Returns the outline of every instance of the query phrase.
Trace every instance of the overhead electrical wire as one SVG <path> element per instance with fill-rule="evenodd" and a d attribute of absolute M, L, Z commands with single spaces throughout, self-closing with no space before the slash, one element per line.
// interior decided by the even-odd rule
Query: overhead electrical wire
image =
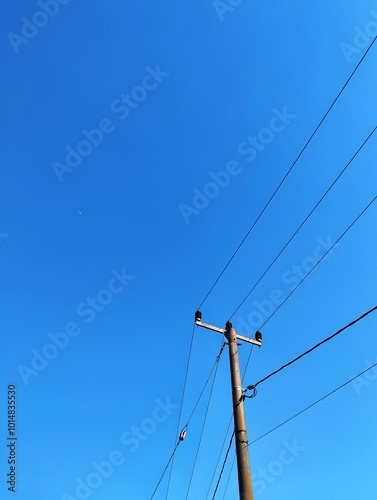
<path fill-rule="evenodd" d="M 168 461 L 163 471 L 155 488 L 150 498 L 150 500 L 152 500 L 154 497 L 155 493 L 156 493 L 161 482 L 170 463 L 173 458 L 176 451 L 181 441 L 178 440 Z"/>
<path fill-rule="evenodd" d="M 231 467 L 229 472 L 227 481 L 225 487 L 223 495 L 222 500 L 225 500 L 225 498 L 228 488 L 229 484 L 233 469 L 236 457 L 236 454 L 234 454 L 234 455 Z"/>
<path fill-rule="evenodd" d="M 252 396 L 242 396 L 245 397 L 254 397 L 256 393 L 256 387 L 258 385 L 287 367 L 311 352 L 343 331 L 356 323 L 377 309 L 377 305 L 375 307 L 336 332 L 332 335 L 290 362 L 280 368 L 255 384 L 247 387 L 245 391 L 250 390 L 254 392 Z M 279 306 L 262 325 L 263 327 L 302 283 L 333 248 L 346 234 L 376 200 L 377 196 L 376 195 L 359 214 L 343 233 L 318 261 L 316 264 L 304 277 Z M 214 496 L 215 496 L 221 476 L 220 477 L 217 484 Z M 226 457 L 222 468 L 221 475 L 223 471 L 227 457 Z M 368 138 L 374 133 L 375 128 Z M 249 362 L 250 357 L 252 351 L 251 350 L 248 361 Z M 244 372 L 246 373 L 247 364 Z"/>
<path fill-rule="evenodd" d="M 220 459 L 223 452 L 228 434 L 233 418 L 233 412 L 232 414 L 229 421 L 229 422 L 225 435 L 217 461 L 216 463 L 214 472 L 212 476 L 209 488 L 207 492 L 206 499 L 207 500 L 210 494 L 210 493 L 214 479 L 215 478 L 217 469 L 220 462 Z"/>
<path fill-rule="evenodd" d="M 193 344 L 195 328 L 195 323 L 194 323 L 191 337 L 189 350 L 188 361 L 186 367 L 185 377 L 184 380 L 183 391 L 181 401 L 180 410 L 179 414 L 178 421 L 176 436 L 178 436 L 179 429 L 180 427 L 180 423 L 182 412 L 187 382 L 188 376 L 189 368 L 191 357 Z"/>
<path fill-rule="evenodd" d="M 194 473 L 201 445 L 203 435 L 206 423 L 210 405 L 211 401 L 217 373 L 219 363 L 217 363 L 214 375 L 212 382 L 211 388 L 207 405 L 201 432 L 198 444 L 197 450 L 194 461 L 191 474 L 189 483 L 185 499 L 187 500 L 190 490 Z M 224 344 L 223 348 L 226 345 Z"/>
<path fill-rule="evenodd" d="M 264 322 L 259 328 L 262 329 L 286 302 L 299 287 L 307 278 L 317 267 L 320 263 L 332 250 L 349 231 L 364 214 L 373 204 L 376 200 L 377 196 L 375 196 L 353 221 L 331 246 L 317 262 L 300 281 L 290 292 L 271 314 Z"/>
<path fill-rule="evenodd" d="M 164 476 L 169 465 L 172 461 L 179 445 L 184 439 L 180 439 L 183 433 L 185 435 L 192 418 L 197 408 L 214 370 L 216 369 L 225 346 L 225 344 L 223 344 L 217 356 L 214 364 L 199 395 L 194 406 L 186 423 L 182 429 L 180 433 L 180 438 L 177 438 L 177 441 L 173 449 L 173 451 L 163 471 L 153 492 L 150 498 L 152 500 Z M 169 479 L 168 489 L 166 494 L 166 498 L 167 497 L 169 489 L 170 480 Z"/>
<path fill-rule="evenodd" d="M 217 483 L 212 497 L 212 500 L 214 500 L 216 496 L 217 492 L 221 479 L 227 460 L 234 436 L 234 431 L 233 431 L 229 444 L 224 460 L 222 466 Z"/>
<path fill-rule="evenodd" d="M 191 357 L 192 350 L 194 338 L 195 327 L 195 323 L 194 323 L 191 336 L 190 342 L 189 353 L 187 362 L 183 388 L 180 407 L 177 425 L 176 431 L 175 442 L 177 442 L 172 455 L 168 463 L 169 464 L 171 459 L 171 467 L 169 475 L 168 483 L 167 488 L 166 497 L 167 499 L 168 495 L 170 484 L 173 467 L 174 461 L 174 457 L 175 451 L 180 441 L 177 441 L 178 439 L 179 432 L 181 420 L 182 412 L 184 401 L 187 382 L 188 376 Z M 164 476 L 165 470 L 161 478 Z"/>
<path fill-rule="evenodd" d="M 281 255 L 299 232 L 312 215 L 322 202 L 327 195 L 335 185 L 348 168 L 353 161 L 369 140 L 377 129 L 377 125 L 364 141 L 351 158 L 346 165 L 327 189 L 315 205 L 307 215 L 289 239 L 281 249 L 263 273 L 248 292 L 236 309 L 233 312 L 229 318 L 229 322 L 235 314 L 242 306 L 254 290 Z"/>
<path fill-rule="evenodd" d="M 355 380 L 374 368 L 377 367 L 377 362 L 376 362 L 364 370 L 331 391 L 314 402 L 303 409 L 269 430 L 247 444 L 248 447 L 256 443 L 257 442 L 296 418 L 302 414 L 334 394 L 343 388 L 351 383 Z M 231 470 L 230 470 L 227 482 L 226 489 L 227 489 L 229 482 L 234 463 L 235 457 L 234 457 Z M 223 499 L 225 496 L 226 490 L 225 490 Z"/>
<path fill-rule="evenodd" d="M 347 329 L 359 322 L 373 312 L 377 310 L 377 305 L 371 309 L 362 314 L 362 315 L 351 322 L 303 353 L 281 367 L 268 375 L 254 384 L 249 386 L 243 391 L 253 390 L 252 396 L 245 396 L 248 397 L 254 397 L 256 394 L 256 390 L 257 386 L 278 373 L 313 351 L 325 343 L 331 340 Z M 314 406 L 339 390 L 377 365 L 377 363 L 374 364 L 348 381 L 335 389 L 315 402 L 280 424 L 256 439 L 246 445 L 249 446 L 266 436 L 273 431 L 287 423 Z"/>
<path fill-rule="evenodd" d="M 377 310 L 377 305 L 372 308 L 364 313 L 359 317 L 337 331 L 323 340 L 301 354 L 289 362 L 283 365 L 278 369 L 274 371 L 260 380 L 254 384 L 247 386 L 244 392 L 251 390 L 253 391 L 252 397 L 256 396 L 255 395 L 257 386 L 279 373 L 286 368 L 290 366 L 298 361 L 324 344 L 328 342 L 337 336 L 344 331 L 356 324 L 360 321 L 365 318 L 372 313 Z"/>
<path fill-rule="evenodd" d="M 213 372 L 216 368 L 225 347 L 225 343 L 222 343 L 219 353 L 216 358 L 215 362 L 208 377 L 200 394 L 196 402 L 184 428 L 188 429 L 187 428 L 191 420 L 198 405 L 207 385 L 210 379 Z"/>
<path fill-rule="evenodd" d="M 375 42 L 377 38 L 377 35 L 372 41 L 362 57 L 329 107 L 303 147 L 274 191 L 253 223 L 237 247 L 213 284 L 196 310 L 200 310 L 202 306 L 206 301 L 216 286 L 219 281 L 234 258 L 263 214 L 266 210 L 296 164 L 330 112 L 345 89 L 352 78 L 362 63 Z"/>
<path fill-rule="evenodd" d="M 314 270 L 326 257 L 339 242 L 347 233 L 360 218 L 367 210 L 376 200 L 377 195 L 363 210 L 341 235 L 328 249 L 324 254 L 308 272 L 291 291 L 273 312 L 264 322 L 258 329 L 262 329 L 274 315 L 286 302 L 299 287 Z M 245 375 L 249 364 L 252 351 L 249 354 L 246 364 L 244 373 Z"/>
<path fill-rule="evenodd" d="M 250 446 L 255 443 L 262 439 L 271 433 L 297 417 L 313 407 L 327 398 L 334 394 L 338 391 L 354 381 L 355 380 L 366 373 L 373 368 L 377 366 L 377 362 L 366 369 L 339 386 L 316 401 L 295 414 L 263 434 L 251 442 L 246 446 Z"/>
<path fill-rule="evenodd" d="M 358 69 L 375 42 L 377 37 L 375 37 L 345 83 L 332 103 L 290 167 L 265 205 L 232 255 L 197 309 L 199 310 L 211 293 L 234 258 L 261 217 L 285 181 L 295 165 L 311 141 L 326 118 Z M 376 131 L 376 127 L 336 179 L 317 204 L 281 251 L 270 265 L 239 306 L 234 312 L 231 317 L 236 313 L 250 294 L 291 241 L 304 224 L 321 202 L 349 165 L 371 136 Z M 266 324 L 277 311 L 323 259 L 363 214 L 376 199 L 376 196 L 370 203 L 361 213 L 334 244 L 302 280 L 291 292 L 273 313 L 265 322 L 262 326 Z M 193 332 L 190 347 L 189 357 L 186 372 L 180 414 L 179 421 L 180 421 L 190 361 L 194 331 Z M 169 461 L 174 459 L 174 455 L 180 441 L 179 440 L 176 446 Z M 199 401 L 199 399 L 190 417 L 191 418 Z M 178 424 L 177 434 L 179 429 L 179 422 Z M 204 388 L 199 398 L 200 400 Z M 188 422 L 184 428 L 187 428 Z M 258 384 L 267 378 L 257 383 Z"/>
<path fill-rule="evenodd" d="M 244 393 L 252 389 L 253 393 L 251 396 L 243 395 L 242 398 L 246 398 L 255 397 L 257 386 L 307 355 L 313 351 L 334 338 L 344 331 L 368 316 L 373 312 L 377 310 L 377 306 L 374 306 L 373 308 L 367 311 L 357 318 L 338 330 L 334 333 L 303 353 L 281 367 L 268 375 L 254 384 L 248 386 L 244 389 Z M 253 441 L 246 446 L 249 446 L 267 435 L 291 420 L 295 418 L 342 388 L 377 365 L 376 363 L 337 388 L 293 416 Z M 227 451 L 218 480 L 217 482 L 212 500 L 215 498 L 218 488 L 229 453 L 230 448 L 234 433 L 233 433 L 232 438 Z M 354 223 L 377 198 L 376 196 L 361 213 L 343 234 L 343 236 Z"/>

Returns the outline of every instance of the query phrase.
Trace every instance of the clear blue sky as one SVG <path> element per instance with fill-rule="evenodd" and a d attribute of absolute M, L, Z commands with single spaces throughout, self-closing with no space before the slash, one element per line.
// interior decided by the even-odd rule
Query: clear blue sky
<path fill-rule="evenodd" d="M 16 497 L 22 500 L 149 499 L 173 449 L 192 330 L 194 312 L 377 33 L 377 7 L 374 1 L 276 1 L 92 2 L 4 1 L 1 18 L 1 161 L 0 234 L 1 296 L 1 498 L 8 498 L 7 385 L 17 385 Z M 377 371 L 349 386 L 249 447 L 256 497 L 267 500 L 356 499 L 375 500 L 377 485 L 375 470 Z M 377 124 L 377 41 L 342 95 L 202 309 L 204 321 L 223 327 L 244 296 Z M 376 305 L 377 207 L 375 203 L 263 328 L 263 347 L 254 351 L 244 380 L 250 385 Z M 307 223 L 232 319 L 236 329 L 251 336 L 302 276 L 376 195 L 377 134 L 373 135 Z M 245 401 L 250 442 L 376 362 L 376 313 L 261 386 L 255 399 Z M 232 411 L 227 348 L 221 359 L 188 499 L 206 499 L 219 455 Z M 180 427 L 186 422 L 219 352 L 221 336 L 196 328 Z M 176 452 L 168 498 L 185 500 L 208 399 L 208 387 L 191 421 L 186 438 Z M 238 499 L 233 447 L 216 498 Z M 165 476 L 154 499 L 165 499 L 168 475 Z M 251 348 L 240 346 L 240 365 L 245 366 Z"/>

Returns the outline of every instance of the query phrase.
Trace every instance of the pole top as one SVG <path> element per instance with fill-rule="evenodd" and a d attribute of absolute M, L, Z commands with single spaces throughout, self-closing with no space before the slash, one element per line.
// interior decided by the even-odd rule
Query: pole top
<path fill-rule="evenodd" d="M 217 332 L 222 334 L 226 336 L 229 335 L 232 330 L 234 330 L 234 334 L 235 338 L 239 340 L 244 341 L 256 345 L 260 347 L 262 344 L 262 336 L 261 332 L 257 331 L 255 335 L 255 339 L 252 339 L 239 334 L 235 331 L 231 322 L 227 320 L 226 326 L 226 330 L 207 323 L 202 322 L 202 314 L 198 309 L 195 313 L 195 322 L 197 326 L 203 327 Z"/>

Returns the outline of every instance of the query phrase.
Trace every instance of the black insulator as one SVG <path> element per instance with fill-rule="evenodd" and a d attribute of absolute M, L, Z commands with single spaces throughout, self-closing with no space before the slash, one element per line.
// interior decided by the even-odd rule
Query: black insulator
<path fill-rule="evenodd" d="M 229 321 L 227 321 L 226 325 L 226 329 L 228 332 L 231 328 L 232 330 L 232 323 Z"/>
<path fill-rule="evenodd" d="M 179 439 L 181 441 L 183 441 L 185 439 L 186 435 L 186 433 L 187 433 L 185 429 L 183 429 L 180 434 Z"/>
<path fill-rule="evenodd" d="M 255 340 L 259 342 L 262 342 L 262 333 L 259 331 L 257 331 L 255 335 Z"/>
<path fill-rule="evenodd" d="M 195 319 L 196 323 L 197 321 L 201 321 L 202 317 L 202 313 L 200 311 L 196 311 L 195 314 Z"/>

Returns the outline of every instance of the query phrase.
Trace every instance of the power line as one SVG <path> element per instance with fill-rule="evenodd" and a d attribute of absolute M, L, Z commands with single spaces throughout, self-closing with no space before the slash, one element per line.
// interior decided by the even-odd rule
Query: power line
<path fill-rule="evenodd" d="M 187 429 L 192 418 L 200 401 L 213 372 L 217 366 L 225 346 L 225 342 L 221 348 L 216 358 L 215 362 L 205 383 L 186 423 L 180 433 L 180 437 L 177 442 L 169 459 L 150 498 L 152 500 L 163 478 L 170 463 L 174 458 L 177 449 L 180 443 L 183 441 L 184 437 L 181 440 L 182 433 L 186 434 Z M 170 485 L 170 476 L 169 478 L 169 483 Z M 169 490 L 169 484 L 167 489 Z M 168 490 L 166 494 L 168 496 Z M 187 373 L 186 376 L 187 379 Z"/>
<path fill-rule="evenodd" d="M 286 302 L 298 288 L 317 267 L 320 263 L 332 250 L 354 225 L 362 216 L 372 205 L 376 201 L 377 197 L 376 195 L 355 219 L 341 235 L 325 253 L 316 263 L 313 267 L 290 292 L 285 298 L 271 314 L 260 327 L 260 329 L 264 327 L 276 313 Z"/>
<path fill-rule="evenodd" d="M 331 190 L 347 169 L 375 132 L 377 128 L 376 126 L 372 131 L 357 150 L 342 170 L 328 188 L 319 200 L 311 210 L 279 252 L 267 268 L 252 287 L 238 306 L 230 316 L 229 322 L 232 318 L 245 302 L 270 269 L 284 251 L 302 228 L 327 195 Z"/>
<path fill-rule="evenodd" d="M 347 325 L 331 336 L 315 346 L 292 361 L 288 363 L 255 384 L 251 386 L 248 386 L 246 390 L 254 389 L 254 394 L 246 397 L 254 397 L 256 393 L 256 386 L 269 378 L 307 354 L 351 326 L 359 321 L 372 312 L 377 309 L 377 306 L 366 313 L 356 320 Z M 266 324 L 277 311 L 286 301 L 333 248 L 353 226 L 372 204 L 377 200 L 377 195 L 363 210 L 342 234 L 308 273 L 291 292 L 268 319 L 263 323 L 262 327 Z M 270 266 L 272 265 L 303 225 L 337 181 L 373 134 L 377 128 L 376 126 L 345 167 L 309 214 L 304 221 L 272 263 Z M 227 458 L 229 452 L 229 448 L 218 480 L 213 498 L 215 498 L 216 493 Z M 252 351 L 251 350 L 246 367 L 247 368 Z M 232 314 L 232 317 L 239 308 Z M 247 446 L 255 442 L 255 441 L 254 441 Z M 212 485 L 213 477 L 211 483 Z"/>
<path fill-rule="evenodd" d="M 214 289 L 228 267 L 238 252 L 261 217 L 287 178 L 290 173 L 305 150 L 332 109 L 354 75 L 360 66 L 375 42 L 377 38 L 377 35 L 371 43 L 366 51 L 337 95 L 313 132 L 286 173 L 269 199 L 249 229 L 217 278 L 207 293 L 197 309 L 200 310 L 202 306 Z"/>
<path fill-rule="evenodd" d="M 284 425 L 297 417 L 308 410 L 324 400 L 355 380 L 373 368 L 377 366 L 377 362 L 368 368 L 341 385 L 302 410 L 284 421 L 278 425 L 268 431 L 249 443 L 248 446 L 250 446 Z"/>
<path fill-rule="evenodd" d="M 212 484 L 214 480 L 216 473 L 220 460 L 226 441 L 228 434 L 233 418 L 233 412 L 229 420 L 229 422 L 223 441 L 220 451 L 218 459 L 215 466 L 214 472 L 212 476 L 209 488 L 207 492 L 206 499 L 207 500 L 211 490 Z"/>
<path fill-rule="evenodd" d="M 236 457 L 236 455 L 234 455 L 231 467 L 230 468 L 230 469 L 227 481 L 225 487 L 224 493 L 223 496 L 223 500 L 225 499 L 225 496 L 227 492 L 229 484 L 233 469 Z"/>
<path fill-rule="evenodd" d="M 366 317 L 373 312 L 377 310 L 377 306 L 364 313 L 359 317 L 337 331 L 333 334 L 326 338 L 309 349 L 289 362 L 285 364 L 278 369 L 268 375 L 260 380 L 256 383 L 252 385 L 247 386 L 245 391 L 252 390 L 254 391 L 253 396 L 255 395 L 257 386 L 296 362 L 316 349 L 325 343 L 331 340 L 347 329 L 354 325 Z"/>
<path fill-rule="evenodd" d="M 203 435 L 206 423 L 212 396 L 217 374 L 219 363 L 216 363 L 216 367 L 214 375 L 212 382 L 210 393 L 204 418 L 202 429 L 200 436 L 196 454 L 192 470 L 188 487 L 186 496 L 186 500 L 187 500 L 191 486 L 192 480 L 194 473 L 199 453 Z M 224 344 L 223 348 L 226 345 Z"/>
<path fill-rule="evenodd" d="M 211 489 L 216 473 L 220 460 L 226 441 L 231 424 L 234 416 L 234 412 L 232 412 L 230 418 L 229 417 L 229 422 L 223 441 L 219 454 L 214 470 L 209 487 L 207 492 L 206 499 L 207 500 L 210 494 Z M 253 349 L 254 345 L 251 346 L 251 352 Z M 246 374 L 246 370 L 245 369 L 244 375 Z M 250 357 L 251 353 L 249 356 L 249 360 L 251 358 Z"/>
<path fill-rule="evenodd" d="M 276 430 L 288 423 L 326 399 L 354 381 L 355 380 L 374 368 L 377 367 L 377 362 L 363 371 L 353 377 L 346 382 L 342 384 L 303 409 L 266 432 L 261 435 L 257 438 L 250 442 L 247 446 L 251 446 L 260 440 L 264 438 Z M 231 469 L 228 479 L 227 484 L 228 485 L 232 469 Z M 233 461 L 232 468 L 234 464 L 234 459 Z"/>
<path fill-rule="evenodd" d="M 221 479 L 227 460 L 234 436 L 234 431 L 233 431 L 229 444 L 224 460 L 222 466 L 219 476 L 214 492 L 212 499 L 213 500 L 215 499 L 217 492 Z"/>
<path fill-rule="evenodd" d="M 335 242 L 325 253 L 317 262 L 314 266 L 300 281 L 291 291 L 287 296 L 275 310 L 266 320 L 259 328 L 263 328 L 272 317 L 284 304 L 292 295 L 297 289 L 314 270 L 320 263 L 332 250 L 357 221 L 374 202 L 377 198 L 376 196 L 350 225 Z M 252 349 L 248 357 L 246 365 L 245 373 L 246 375 L 246 370 L 249 363 L 252 352 Z"/>
<path fill-rule="evenodd" d="M 163 472 L 160 477 L 158 482 L 150 498 L 150 500 L 152 500 L 154 496 L 157 491 L 160 484 L 171 461 L 173 458 L 178 447 L 181 442 L 182 441 L 178 440 L 168 461 Z"/>
<path fill-rule="evenodd" d="M 182 395 L 179 414 L 177 425 L 175 441 L 177 441 L 179 432 L 182 412 L 183 407 L 186 388 L 189 370 L 190 363 L 193 344 L 194 338 L 195 327 L 195 323 L 194 323 L 192 331 L 190 343 L 189 352 L 185 375 Z M 178 441 L 175 447 L 172 455 L 168 463 L 169 464 L 171 459 L 171 467 L 168 482 L 166 494 L 166 498 L 168 498 L 169 490 L 174 461 L 174 457 L 175 451 L 180 441 Z M 161 478 L 161 480 L 166 470 L 165 469 Z"/>
<path fill-rule="evenodd" d="M 214 366 L 213 366 L 209 375 L 201 392 L 196 402 L 187 422 L 184 428 L 188 429 L 187 428 L 199 403 L 201 398 L 210 379 L 212 374 L 216 367 L 219 361 L 224 349 L 226 344 L 224 343 L 223 343 L 219 352 L 219 353 L 216 358 Z"/>

